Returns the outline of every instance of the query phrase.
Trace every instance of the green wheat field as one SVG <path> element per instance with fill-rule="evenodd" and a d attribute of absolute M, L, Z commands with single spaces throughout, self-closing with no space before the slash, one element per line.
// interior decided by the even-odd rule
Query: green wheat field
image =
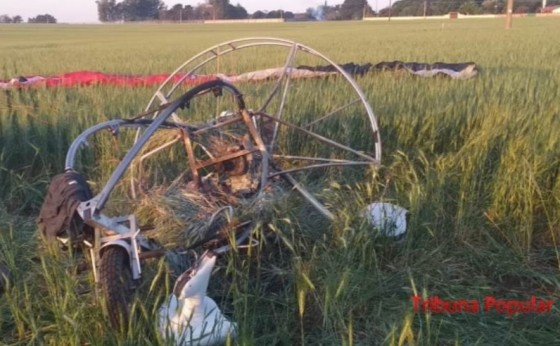
<path fill-rule="evenodd" d="M 475 62 L 482 72 L 473 79 L 420 78 L 391 72 L 372 73 L 357 79 L 373 109 L 380 125 L 383 148 L 382 168 L 357 178 L 327 171 L 318 186 L 336 218 L 329 223 L 296 199 L 280 205 L 261 230 L 275 234 L 253 251 L 230 254 L 220 261 L 208 293 L 239 326 L 237 345 L 550 345 L 559 343 L 560 311 L 560 50 L 560 20 L 553 18 L 515 18 L 512 29 L 506 32 L 504 20 L 306 23 L 211 25 L 0 25 L 0 79 L 36 74 L 47 75 L 83 70 L 130 74 L 168 73 L 199 51 L 228 40 L 253 36 L 283 37 L 308 45 L 338 62 L 375 63 L 382 61 Z M 75 259 L 70 254 L 48 255 L 41 251 L 34 223 L 51 178 L 63 171 L 66 152 L 73 139 L 86 128 L 111 118 L 128 118 L 144 109 L 155 87 L 91 86 L 64 88 L 0 91 L 0 259 L 12 274 L 0 299 L 0 345 L 164 345 L 155 327 L 157 308 L 173 286 L 162 261 L 149 261 L 133 307 L 133 316 L 127 333 L 112 331 L 95 288 L 91 272 L 77 273 Z M 495 312 L 442 314 L 414 311 L 411 297 L 416 296 L 483 301 L 486 296 L 527 301 L 531 296 L 554 301 L 550 312 L 507 315 Z M 380 236 L 359 214 L 366 204 L 381 200 L 394 203 L 410 210 L 408 234 L 400 243 Z M 345 91 L 333 92 L 339 80 L 310 83 L 290 100 L 291 109 L 312 113 L 310 99 L 327 106 L 346 98 Z M 101 147 L 92 157 L 101 161 L 89 177 L 106 177 L 114 162 L 109 141 L 100 141 Z M 371 137 L 355 135 L 353 140 L 367 148 Z M 256 59 L 270 68 L 271 56 Z M 360 123 L 349 123 L 350 131 L 360 131 Z M 313 146 L 303 149 L 312 156 Z M 91 183 L 95 192 L 102 186 Z"/>

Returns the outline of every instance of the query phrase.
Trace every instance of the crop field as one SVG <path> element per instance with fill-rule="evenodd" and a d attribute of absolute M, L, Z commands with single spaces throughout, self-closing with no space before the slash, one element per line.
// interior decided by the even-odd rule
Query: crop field
<path fill-rule="evenodd" d="M 312 178 L 318 192 L 336 216 L 329 223 L 298 198 L 282 200 L 258 231 L 273 233 L 255 249 L 233 253 L 221 259 L 209 286 L 209 294 L 240 329 L 232 344 L 249 345 L 550 345 L 559 343 L 560 309 L 560 40 L 560 21 L 556 18 L 515 18 L 512 29 L 506 32 L 503 20 L 305 23 L 216 25 L 187 24 L 91 25 L 0 25 L 0 80 L 22 75 L 50 75 L 82 70 L 124 74 L 168 73 L 200 51 L 227 40 L 253 36 L 282 37 L 308 45 L 339 63 L 376 63 L 382 61 L 475 62 L 482 72 L 472 79 L 424 78 L 389 71 L 369 73 L 357 78 L 379 122 L 383 151 L 380 169 L 350 175 L 331 168 Z M 150 260 L 136 294 L 130 327 L 125 334 L 111 329 L 89 271 L 77 274 L 75 259 L 68 252 L 52 256 L 40 250 L 35 221 L 51 178 L 63 171 L 66 152 L 75 137 L 85 129 L 104 120 L 131 117 L 145 109 L 155 87 L 96 86 L 0 90 L 0 260 L 12 274 L 0 299 L 0 345 L 109 345 L 165 345 L 156 331 L 157 308 L 174 287 L 163 261 Z M 339 79 L 294 81 L 285 116 L 292 119 L 334 108 L 355 98 Z M 532 298 L 553 301 L 550 311 L 507 314 L 493 309 L 459 313 L 415 310 L 413 296 L 454 301 L 466 300 L 484 303 L 487 298 L 526 301 Z M 407 236 L 399 242 L 383 237 L 365 221 L 360 212 L 367 204 L 380 200 L 400 205 L 410 211 Z M 106 137 L 96 142 L 98 149 L 83 159 L 93 190 L 97 193 L 120 157 Z M 345 136 L 352 145 L 371 151 L 372 143 L 361 119 L 350 114 L 344 123 L 325 123 L 321 133 Z M 277 56 L 271 53 L 224 61 L 224 68 L 256 68 L 281 66 L 286 56 Z M 280 145 L 312 156 L 322 149 L 288 137 Z M 113 211 L 132 206 L 124 191 L 115 198 Z M 156 161 L 149 167 L 154 177 L 171 167 Z M 140 207 L 147 216 L 159 207 L 145 201 Z M 248 102 L 259 99 L 259 88 L 248 96 Z M 197 109 L 207 115 L 213 106 Z"/>

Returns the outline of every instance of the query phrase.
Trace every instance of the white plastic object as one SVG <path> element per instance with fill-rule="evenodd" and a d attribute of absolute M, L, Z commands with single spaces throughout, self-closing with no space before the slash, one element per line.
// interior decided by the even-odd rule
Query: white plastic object
<path fill-rule="evenodd" d="M 404 236 L 407 230 L 407 222 L 406 215 L 408 214 L 408 210 L 399 206 L 390 203 L 376 202 L 367 206 L 365 212 L 365 216 L 372 226 L 384 235 L 390 237 L 400 238 Z"/>

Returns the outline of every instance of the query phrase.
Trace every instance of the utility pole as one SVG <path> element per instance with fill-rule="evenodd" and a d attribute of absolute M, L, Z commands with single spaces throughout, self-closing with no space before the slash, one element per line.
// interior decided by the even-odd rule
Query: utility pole
<path fill-rule="evenodd" d="M 427 12 L 427 0 L 424 0 L 423 14 L 424 18 L 426 18 Z"/>
<path fill-rule="evenodd" d="M 544 9 L 547 5 L 547 0 L 542 0 L 542 8 Z"/>
<path fill-rule="evenodd" d="M 512 21 L 513 5 L 513 0 L 509 0 L 507 1 L 506 24 L 506 28 L 507 30 L 511 29 L 512 25 Z"/>
<path fill-rule="evenodd" d="M 388 21 L 392 20 L 391 19 L 392 13 L 392 0 L 390 0 L 389 3 L 389 14 Z"/>

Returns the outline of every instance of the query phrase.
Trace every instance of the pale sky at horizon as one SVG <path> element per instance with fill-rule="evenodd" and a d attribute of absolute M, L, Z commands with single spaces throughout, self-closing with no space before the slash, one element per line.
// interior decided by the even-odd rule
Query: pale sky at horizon
<path fill-rule="evenodd" d="M 25 22 L 30 17 L 34 17 L 40 14 L 51 14 L 61 23 L 97 23 L 97 8 L 95 0 L 0 0 L 0 15 L 5 14 L 10 16 L 21 15 Z M 290 0 L 274 1 L 252 0 L 230 0 L 230 3 L 235 5 L 238 3 L 245 7 L 250 14 L 258 10 L 274 10 L 281 9 L 286 11 L 299 12 L 304 12 L 308 8 L 324 4 L 324 0 Z M 205 1 L 203 0 L 163 0 L 169 7 L 177 3 L 194 6 Z M 380 9 L 388 5 L 389 0 L 368 0 L 369 5 L 375 10 L 376 6 Z M 332 1 L 326 1 L 330 5 L 342 4 L 343 0 Z"/>

